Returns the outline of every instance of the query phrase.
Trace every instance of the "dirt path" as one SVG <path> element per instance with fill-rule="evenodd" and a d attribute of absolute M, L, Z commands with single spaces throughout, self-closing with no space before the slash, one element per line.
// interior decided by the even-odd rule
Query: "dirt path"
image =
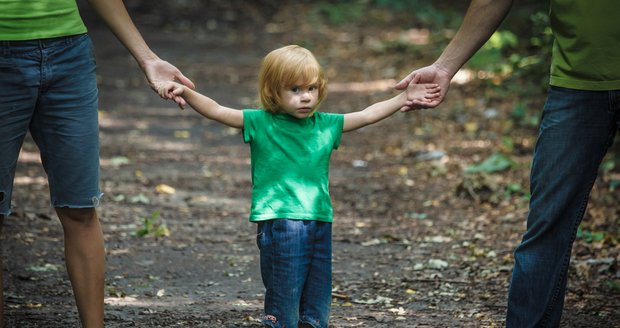
<path fill-rule="evenodd" d="M 333 156 L 331 174 L 335 213 L 334 236 L 334 298 L 331 324 L 335 327 L 503 327 L 506 294 L 512 263 L 511 253 L 522 235 L 527 202 L 516 197 L 480 202 L 457 194 L 464 181 L 459 175 L 465 165 L 482 160 L 500 143 L 491 135 L 497 126 L 485 116 L 489 105 L 456 87 L 449 102 L 440 110 L 398 115 L 375 126 L 344 136 L 341 148 Z M 247 221 L 250 198 L 249 152 L 238 131 L 225 128 L 201 118 L 191 110 L 180 112 L 170 103 L 162 102 L 148 89 L 132 59 L 107 31 L 90 25 L 95 40 L 101 87 L 101 137 L 102 187 L 106 198 L 100 210 L 107 250 L 106 325 L 110 327 L 259 327 L 262 297 L 254 226 Z M 21 158 L 15 193 L 16 213 L 7 219 L 4 227 L 5 291 L 9 327 L 77 327 L 77 316 L 63 262 L 61 226 L 47 205 L 47 188 L 34 145 L 28 140 Z M 260 58 L 273 47 L 296 40 L 285 33 L 267 33 L 260 27 L 245 26 L 234 29 L 224 22 L 212 33 L 182 27 L 155 29 L 146 14 L 137 16 L 148 41 L 160 56 L 173 62 L 197 83 L 198 89 L 233 107 L 248 107 L 254 102 L 254 81 Z M 596 246 L 578 240 L 571 269 L 564 327 L 612 327 L 620 318 L 620 297 L 607 283 L 617 278 L 618 246 L 597 257 Z M 399 77 L 410 67 L 398 67 L 401 63 L 377 60 L 370 53 L 345 59 L 331 53 L 326 41 L 312 32 L 297 38 L 313 44 L 329 65 L 334 83 Z M 323 107 L 326 111 L 347 112 L 389 96 L 389 91 L 332 92 Z M 618 210 L 609 206 L 619 194 L 597 186 L 593 194 L 593 209 L 618 218 Z M 134 236 L 148 218 L 167 227 L 169 237 Z M 529 129 L 514 130 L 524 151 L 518 162 L 528 163 L 535 133 Z M 526 167 L 510 172 L 512 180 L 527 184 Z M 480 133 L 470 136 L 461 126 L 476 121 Z M 343 40 L 332 41 L 343 47 L 347 42 L 343 31 L 337 33 Z M 354 39 L 370 32 L 361 30 L 351 34 Z M 499 103 L 499 115 L 507 115 Z"/>

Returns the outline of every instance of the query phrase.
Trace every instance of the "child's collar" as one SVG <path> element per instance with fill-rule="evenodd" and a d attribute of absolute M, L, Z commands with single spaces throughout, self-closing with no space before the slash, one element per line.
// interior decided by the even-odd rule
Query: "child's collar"
<path fill-rule="evenodd" d="M 279 112 L 273 114 L 276 119 L 293 122 L 300 124 L 306 124 L 310 122 L 314 117 L 316 113 L 317 112 L 315 112 L 308 116 L 304 118 L 298 118 L 291 115 L 287 113 Z"/>

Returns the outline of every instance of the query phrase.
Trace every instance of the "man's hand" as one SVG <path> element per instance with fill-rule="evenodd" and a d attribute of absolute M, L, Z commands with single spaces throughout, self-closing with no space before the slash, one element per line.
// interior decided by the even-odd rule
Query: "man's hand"
<path fill-rule="evenodd" d="M 401 109 L 401 111 L 405 111 L 409 108 L 414 106 L 418 106 L 421 104 L 429 106 L 435 102 L 441 95 L 441 87 L 437 84 L 431 83 L 433 84 L 408 83 L 406 91 L 407 100 L 405 104 Z"/>
<path fill-rule="evenodd" d="M 433 65 L 431 65 L 413 71 L 399 82 L 396 84 L 395 88 L 399 90 L 404 90 L 413 84 L 437 84 L 440 88 L 438 97 L 423 99 L 417 99 L 408 91 L 408 103 L 412 104 L 404 107 L 400 110 L 404 112 L 411 110 L 433 108 L 437 107 L 444 99 L 448 91 L 452 77 L 450 74 L 445 71 L 440 69 Z"/>

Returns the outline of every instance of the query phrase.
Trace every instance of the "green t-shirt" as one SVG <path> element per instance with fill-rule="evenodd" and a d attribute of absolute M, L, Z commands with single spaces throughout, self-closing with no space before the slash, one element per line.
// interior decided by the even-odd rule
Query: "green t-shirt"
<path fill-rule="evenodd" d="M 596 0 L 592 1 L 580 0 L 550 0 L 550 22 L 555 38 L 551 68 L 550 85 L 575 89 L 599 91 L 620 89 L 620 22 L 618 16 L 620 12 L 620 0 Z"/>
<path fill-rule="evenodd" d="M 80 16 L 77 5 L 76 0 L 0 0 L 0 40 L 8 41 L 11 40 L 33 40 L 81 34 L 86 32 L 87 30 Z"/>
<path fill-rule="evenodd" d="M 298 119 L 286 114 L 272 114 L 263 110 L 243 110 L 244 123 L 243 134 L 244 142 L 249 143 L 251 151 L 252 191 L 252 203 L 250 217 L 252 222 L 281 218 L 332 222 L 332 206 L 328 188 L 329 164 L 332 150 L 337 149 L 340 143 L 344 120 L 344 115 L 318 112 L 305 119 Z"/>

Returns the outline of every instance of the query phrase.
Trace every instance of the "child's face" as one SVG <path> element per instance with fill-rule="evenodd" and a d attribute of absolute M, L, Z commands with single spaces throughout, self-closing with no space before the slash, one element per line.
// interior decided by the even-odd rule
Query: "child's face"
<path fill-rule="evenodd" d="M 319 96 L 318 87 L 313 84 L 309 85 L 299 84 L 295 84 L 295 85 L 284 87 L 280 89 L 281 108 L 284 112 L 292 116 L 300 119 L 308 117 L 313 113 L 318 101 Z"/>

